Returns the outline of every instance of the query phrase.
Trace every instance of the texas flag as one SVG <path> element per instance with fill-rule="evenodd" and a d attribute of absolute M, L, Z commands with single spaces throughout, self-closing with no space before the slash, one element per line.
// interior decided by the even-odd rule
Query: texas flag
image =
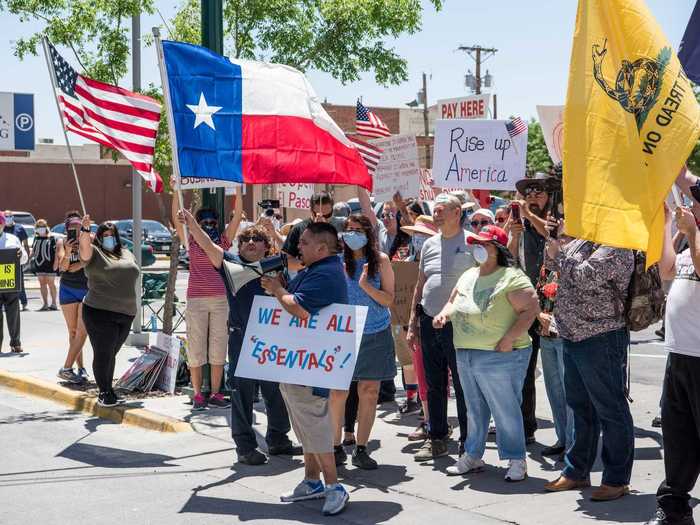
<path fill-rule="evenodd" d="M 360 185 L 371 191 L 372 180 L 362 159 L 352 143 L 325 111 L 308 81 L 302 73 L 288 66 L 243 60 L 230 60 L 203 47 L 179 42 L 163 41 L 164 58 L 172 108 L 181 177 L 203 177 L 251 184 L 292 183 L 319 183 Z"/>

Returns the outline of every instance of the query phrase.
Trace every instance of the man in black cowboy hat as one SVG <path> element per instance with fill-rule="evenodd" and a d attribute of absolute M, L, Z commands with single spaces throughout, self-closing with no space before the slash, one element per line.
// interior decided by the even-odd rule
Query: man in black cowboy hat
<path fill-rule="evenodd" d="M 553 189 L 557 186 L 555 178 L 543 173 L 536 173 L 534 177 L 516 181 L 516 189 L 523 199 L 519 203 L 522 220 L 512 223 L 508 245 L 509 250 L 535 287 L 539 279 L 544 257 L 546 230 L 546 218 L 551 206 Z M 540 329 L 536 320 L 529 332 L 532 339 L 532 354 L 523 389 L 522 411 L 526 441 L 529 445 L 535 441 L 534 434 L 537 428 L 535 412 L 536 402 L 535 373 L 540 345 Z M 561 444 L 544 449 L 545 454 L 561 454 Z"/>

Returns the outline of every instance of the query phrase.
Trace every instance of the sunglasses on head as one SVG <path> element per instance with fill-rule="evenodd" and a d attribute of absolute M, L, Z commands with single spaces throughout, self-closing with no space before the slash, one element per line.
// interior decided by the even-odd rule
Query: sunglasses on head
<path fill-rule="evenodd" d="M 472 228 L 476 228 L 480 226 L 482 227 L 490 225 L 492 223 L 488 220 L 484 219 L 485 220 L 477 221 L 471 221 L 470 223 L 472 227 Z"/>
<path fill-rule="evenodd" d="M 524 196 L 528 196 L 531 195 L 540 196 L 547 192 L 545 192 L 544 188 L 538 187 L 527 187 L 524 192 Z"/>
<path fill-rule="evenodd" d="M 242 243 L 246 243 L 251 241 L 252 240 L 255 242 L 263 242 L 266 240 L 265 239 L 262 235 L 258 234 L 253 234 L 255 235 L 242 235 L 238 238 Z"/>

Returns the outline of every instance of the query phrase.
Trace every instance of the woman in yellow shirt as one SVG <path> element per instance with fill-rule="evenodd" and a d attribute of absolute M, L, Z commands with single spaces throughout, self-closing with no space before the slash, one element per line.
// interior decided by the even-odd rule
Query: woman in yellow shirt
<path fill-rule="evenodd" d="M 506 247 L 507 235 L 500 227 L 490 225 L 483 228 L 478 235 L 469 237 L 468 243 L 474 245 L 474 257 L 480 265 L 466 271 L 458 281 L 447 304 L 433 322 L 437 329 L 452 320 L 454 345 L 457 350 L 458 371 L 468 410 L 468 433 L 464 453 L 455 465 L 447 469 L 448 475 L 459 475 L 484 469 L 483 457 L 491 413 L 498 429 L 497 442 L 500 459 L 510 461 L 505 481 L 521 481 L 527 477 L 525 438 L 521 413 L 522 389 L 531 353 L 531 341 L 527 332 L 539 311 L 538 297 L 529 279 L 520 269 L 514 268 L 512 259 Z"/>

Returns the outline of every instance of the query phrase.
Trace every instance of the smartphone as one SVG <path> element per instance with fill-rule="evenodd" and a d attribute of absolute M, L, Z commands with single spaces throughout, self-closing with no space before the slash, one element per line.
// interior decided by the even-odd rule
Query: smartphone
<path fill-rule="evenodd" d="M 519 203 L 514 202 L 512 203 L 511 204 L 511 215 L 514 222 L 521 222 L 520 207 Z"/>
<path fill-rule="evenodd" d="M 78 234 L 77 230 L 71 228 L 67 230 L 66 234 L 68 242 L 69 241 L 77 241 Z"/>

